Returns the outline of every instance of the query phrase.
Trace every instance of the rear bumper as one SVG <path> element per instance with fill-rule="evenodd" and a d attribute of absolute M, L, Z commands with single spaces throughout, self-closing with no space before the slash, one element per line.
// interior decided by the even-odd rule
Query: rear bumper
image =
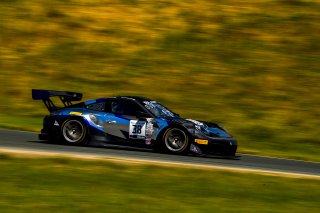
<path fill-rule="evenodd" d="M 40 134 L 38 134 L 38 139 L 41 140 L 48 140 L 46 141 L 52 140 L 57 137 L 56 130 L 54 129 L 52 129 L 51 132 L 47 131 L 46 129 L 42 129 Z"/>
<path fill-rule="evenodd" d="M 49 140 L 49 138 L 48 134 L 44 133 L 42 133 L 38 135 L 38 139 L 41 140 Z"/>

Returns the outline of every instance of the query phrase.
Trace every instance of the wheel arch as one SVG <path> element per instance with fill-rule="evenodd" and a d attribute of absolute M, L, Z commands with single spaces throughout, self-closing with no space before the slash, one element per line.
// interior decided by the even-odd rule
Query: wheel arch
<path fill-rule="evenodd" d="M 59 130 L 61 135 L 62 133 L 62 129 L 64 125 L 67 121 L 73 120 L 77 120 L 81 122 L 84 125 L 85 131 L 86 136 L 85 134 L 86 139 L 85 139 L 86 141 L 90 140 L 91 136 L 90 131 L 90 127 L 89 123 L 83 116 L 75 115 L 68 115 L 61 117 L 60 122 L 60 126 Z"/>
<path fill-rule="evenodd" d="M 63 115 L 60 119 L 61 125 L 62 127 L 62 124 L 68 120 L 77 120 L 82 121 L 85 125 L 87 129 L 89 127 L 89 123 L 87 119 L 82 116 L 78 115 Z"/>
<path fill-rule="evenodd" d="M 162 140 L 163 136 L 166 132 L 169 129 L 173 128 L 177 128 L 181 129 L 186 133 L 189 138 L 191 143 L 193 142 L 194 136 L 190 133 L 190 129 L 189 129 L 183 125 L 182 124 L 178 124 L 174 123 L 174 124 L 169 125 L 164 128 L 159 132 L 155 141 L 155 146 L 160 146 L 163 141 Z"/>

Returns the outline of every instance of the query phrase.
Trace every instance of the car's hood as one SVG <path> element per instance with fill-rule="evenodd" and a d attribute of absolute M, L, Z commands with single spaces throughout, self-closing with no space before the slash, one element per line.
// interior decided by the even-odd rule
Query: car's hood
<path fill-rule="evenodd" d="M 180 118 L 176 118 L 172 120 L 170 120 L 176 123 L 179 123 L 188 128 L 192 127 L 190 126 L 194 127 L 195 130 L 200 132 L 210 137 L 232 137 L 227 131 L 226 129 L 219 125 L 215 123 L 202 121 L 195 120 L 191 119 Z"/>

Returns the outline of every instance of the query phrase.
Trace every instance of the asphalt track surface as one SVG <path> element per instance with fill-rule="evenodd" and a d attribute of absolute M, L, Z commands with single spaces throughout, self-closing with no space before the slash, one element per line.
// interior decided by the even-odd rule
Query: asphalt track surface
<path fill-rule="evenodd" d="M 308 176 L 318 178 L 320 178 L 320 163 L 276 158 L 272 158 L 239 154 L 239 158 L 235 159 L 227 159 L 219 157 L 180 156 L 157 153 L 144 149 L 128 148 L 112 146 L 104 147 L 96 147 L 72 146 L 48 143 L 41 141 L 39 141 L 36 133 L 10 130 L 0 130 L 0 152 L 6 150 L 37 153 L 48 153 L 60 155 L 93 156 L 97 158 L 116 159 L 121 160 L 121 159 L 154 163 L 159 163 L 181 165 L 186 165 L 198 167 L 203 167 L 224 168 L 234 170 L 252 171 L 264 172 L 274 174 L 282 174 Z"/>

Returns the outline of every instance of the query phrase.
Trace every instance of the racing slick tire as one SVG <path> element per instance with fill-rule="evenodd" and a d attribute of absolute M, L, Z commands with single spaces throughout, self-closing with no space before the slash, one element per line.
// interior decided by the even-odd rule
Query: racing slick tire
<path fill-rule="evenodd" d="M 83 121 L 76 119 L 66 119 L 68 120 L 64 121 L 61 127 L 61 134 L 62 142 L 73 145 L 85 144 L 87 140 L 87 128 Z"/>
<path fill-rule="evenodd" d="M 167 129 L 162 136 L 162 144 L 165 151 L 170 153 L 177 154 L 186 154 L 189 152 L 190 148 L 190 138 L 187 132 L 180 128 L 176 127 L 172 127 Z"/>

